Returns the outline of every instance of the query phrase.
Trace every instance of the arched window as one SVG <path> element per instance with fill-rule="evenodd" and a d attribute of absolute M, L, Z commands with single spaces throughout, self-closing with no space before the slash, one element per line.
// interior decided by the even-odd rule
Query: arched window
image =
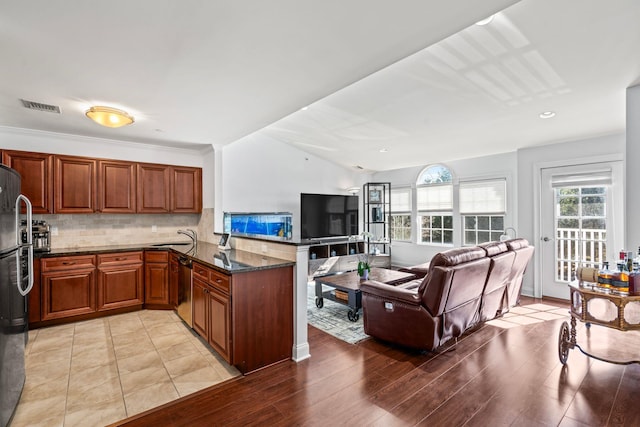
<path fill-rule="evenodd" d="M 451 171 L 447 167 L 438 164 L 429 166 L 422 170 L 418 177 L 416 184 L 418 186 L 430 184 L 441 184 L 452 183 L 453 180 Z"/>
<path fill-rule="evenodd" d="M 416 198 L 420 229 L 419 242 L 424 243 L 453 245 L 453 175 L 448 167 L 437 164 L 426 167 L 421 171 L 416 181 Z"/>

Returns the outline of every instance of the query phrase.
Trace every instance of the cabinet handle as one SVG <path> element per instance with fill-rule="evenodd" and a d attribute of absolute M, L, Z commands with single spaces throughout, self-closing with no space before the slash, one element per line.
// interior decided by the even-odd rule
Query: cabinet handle
<path fill-rule="evenodd" d="M 126 257 L 118 257 L 114 259 L 116 260 L 114 261 L 121 261 L 129 259 Z"/>
<path fill-rule="evenodd" d="M 220 278 L 216 279 L 216 283 L 221 283 L 222 281 L 222 279 L 218 279 Z"/>
<path fill-rule="evenodd" d="M 74 265 L 77 263 L 74 261 L 63 261 L 62 264 L 65 265 Z"/>

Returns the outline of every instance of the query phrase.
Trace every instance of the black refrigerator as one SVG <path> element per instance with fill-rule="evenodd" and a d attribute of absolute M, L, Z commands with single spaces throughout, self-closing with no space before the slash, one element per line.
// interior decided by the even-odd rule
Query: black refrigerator
<path fill-rule="evenodd" d="M 33 251 L 31 230 L 26 230 L 27 244 L 23 243 L 20 233 L 21 210 L 24 204 L 27 227 L 30 228 L 32 223 L 31 204 L 27 198 L 20 194 L 21 186 L 20 176 L 16 171 L 0 164 L 0 426 L 6 426 L 12 418 L 21 395 L 25 380 L 25 347 L 28 337 L 28 307 L 27 296 L 33 285 Z"/>

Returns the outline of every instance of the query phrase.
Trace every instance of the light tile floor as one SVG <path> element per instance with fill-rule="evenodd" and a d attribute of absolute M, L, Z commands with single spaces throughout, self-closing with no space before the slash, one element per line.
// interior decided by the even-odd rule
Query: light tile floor
<path fill-rule="evenodd" d="M 11 426 L 103 426 L 147 410 L 239 375 L 237 369 L 229 365 L 188 328 L 173 311 L 145 310 L 87 321 L 33 330 L 29 334 L 29 342 L 26 349 L 26 384 Z"/>

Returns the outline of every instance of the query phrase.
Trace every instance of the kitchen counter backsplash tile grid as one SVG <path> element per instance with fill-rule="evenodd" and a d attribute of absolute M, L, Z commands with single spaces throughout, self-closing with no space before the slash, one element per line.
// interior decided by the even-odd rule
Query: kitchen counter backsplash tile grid
<path fill-rule="evenodd" d="M 177 230 L 186 228 L 197 229 L 199 240 L 209 241 L 213 243 L 217 243 L 212 231 L 207 233 L 205 225 L 208 217 L 213 222 L 213 209 L 209 209 L 201 215 L 195 214 L 165 214 L 161 215 L 145 214 L 130 215 L 126 214 L 73 214 L 33 215 L 34 220 L 46 220 L 50 226 L 58 228 L 58 235 L 51 235 L 51 249 L 64 248 L 88 247 L 99 245 L 114 245 L 141 242 L 159 243 L 185 240 L 183 236 L 177 235 Z M 152 225 L 157 226 L 157 232 L 152 232 Z"/>

